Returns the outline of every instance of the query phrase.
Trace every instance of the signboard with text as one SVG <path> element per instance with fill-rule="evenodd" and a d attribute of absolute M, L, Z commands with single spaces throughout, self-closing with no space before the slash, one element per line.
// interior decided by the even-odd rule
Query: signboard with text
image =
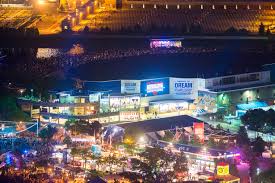
<path fill-rule="evenodd" d="M 120 121 L 138 121 L 139 119 L 139 111 L 121 111 L 120 114 Z"/>
<path fill-rule="evenodd" d="M 174 93 L 178 95 L 190 95 L 192 94 L 193 86 L 193 82 L 189 80 L 175 80 L 173 84 L 174 84 Z"/>
<path fill-rule="evenodd" d="M 154 96 L 158 95 L 167 94 L 169 93 L 169 80 L 168 78 L 164 78 L 162 79 L 150 80 L 146 80 L 141 82 L 141 92 L 143 96 Z"/>
<path fill-rule="evenodd" d="M 121 93 L 126 94 L 135 94 L 140 93 L 140 81 L 138 80 L 121 80 Z"/>
<path fill-rule="evenodd" d="M 193 123 L 194 133 L 194 138 L 195 140 L 201 142 L 199 143 L 204 143 L 204 123 L 202 122 L 195 122 Z"/>

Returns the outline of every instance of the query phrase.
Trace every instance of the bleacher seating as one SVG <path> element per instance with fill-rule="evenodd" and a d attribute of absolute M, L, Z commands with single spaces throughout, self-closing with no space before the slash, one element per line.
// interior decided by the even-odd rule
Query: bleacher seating
<path fill-rule="evenodd" d="M 152 26 L 152 25 L 160 27 L 169 25 L 171 27 L 175 30 L 181 31 L 183 26 L 190 28 L 192 24 L 199 24 L 201 27 L 203 32 L 207 33 L 211 33 L 224 32 L 231 27 L 238 29 L 245 29 L 251 32 L 258 32 L 259 26 L 262 22 L 265 25 L 266 29 L 275 23 L 275 10 L 262 10 L 235 9 L 179 9 L 173 8 L 168 9 L 140 8 L 138 9 L 125 9 L 121 10 L 105 11 L 98 13 L 96 13 L 91 22 L 90 26 L 92 29 L 104 27 L 108 27 L 112 31 L 119 31 L 123 28 L 131 27 L 132 28 L 138 24 L 145 32 L 149 30 Z"/>
<path fill-rule="evenodd" d="M 14 8 L 12 9 L 0 9 L 0 27 L 11 28 L 15 28 L 26 27 L 31 22 L 35 21 L 37 18 L 31 9 L 18 9 Z"/>

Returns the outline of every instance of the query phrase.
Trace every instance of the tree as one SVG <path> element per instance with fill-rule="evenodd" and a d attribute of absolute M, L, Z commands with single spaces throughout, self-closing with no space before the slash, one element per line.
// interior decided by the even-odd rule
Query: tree
<path fill-rule="evenodd" d="M 81 149 L 79 152 L 79 153 L 84 161 L 84 163 L 83 168 L 86 169 L 87 157 L 90 157 L 86 155 L 89 153 L 89 149 Z"/>
<path fill-rule="evenodd" d="M 240 126 L 240 128 L 237 135 L 237 144 L 240 146 L 246 145 L 250 143 L 250 140 L 249 140 L 247 132 L 245 127 L 244 126 Z"/>
<path fill-rule="evenodd" d="M 239 172 L 237 168 L 236 164 L 230 164 L 229 169 L 230 167 L 229 173 L 230 171 L 230 174 L 235 176 L 238 177 L 239 177 Z"/>
<path fill-rule="evenodd" d="M 265 31 L 265 27 L 261 21 L 261 24 L 259 26 L 259 33 L 260 35 L 264 35 Z"/>
<path fill-rule="evenodd" d="M 264 140 L 260 137 L 257 137 L 255 141 L 253 143 L 253 151 L 258 154 L 262 154 L 260 153 L 264 152 L 265 148 L 265 141 L 262 141 Z"/>
<path fill-rule="evenodd" d="M 31 118 L 19 108 L 16 104 L 16 98 L 8 95 L 5 95 L 0 97 L 0 119 L 4 120 L 19 121 L 29 121 Z"/>
<path fill-rule="evenodd" d="M 109 155 L 109 156 L 102 158 L 105 160 L 103 160 L 105 164 L 107 164 L 109 167 L 110 168 L 109 171 L 112 172 L 113 165 L 117 165 L 120 164 L 120 160 L 118 158 L 117 159 L 115 155 Z"/>
<path fill-rule="evenodd" d="M 91 123 L 91 127 L 94 134 L 96 134 L 100 132 L 102 126 L 99 121 L 95 121 Z"/>
<path fill-rule="evenodd" d="M 177 175 L 182 175 L 186 172 L 188 171 L 187 164 L 188 164 L 185 154 L 182 152 L 177 156 L 176 157 L 175 163 L 173 167 L 174 171 L 176 174 Z"/>
<path fill-rule="evenodd" d="M 67 145 L 69 147 L 72 143 L 72 138 L 71 140 L 70 136 L 66 136 L 63 140 L 63 143 Z"/>
<path fill-rule="evenodd" d="M 170 131 L 166 131 L 164 137 L 163 136 L 162 140 L 167 141 L 172 141 L 174 137 L 174 134 Z"/>
<path fill-rule="evenodd" d="M 184 167 L 185 161 L 182 154 L 178 159 L 178 163 L 176 155 L 171 152 L 165 150 L 158 147 L 146 147 L 145 151 L 141 153 L 140 154 L 140 159 L 132 159 L 131 161 L 133 169 L 139 171 L 141 174 L 145 182 L 170 182 L 176 175 L 176 171 L 172 171 L 174 167 L 177 171 L 185 170 Z M 181 160 L 183 160 L 183 163 L 179 162 Z"/>
<path fill-rule="evenodd" d="M 89 33 L 89 27 L 87 26 L 85 26 L 83 30 L 83 33 Z"/>
<path fill-rule="evenodd" d="M 65 122 L 65 127 L 66 129 L 71 131 L 73 135 L 74 134 L 82 134 L 95 135 L 100 132 L 102 125 L 97 121 L 90 123 L 88 121 L 82 120 L 77 120 L 77 121 L 73 119 Z"/>
<path fill-rule="evenodd" d="M 48 125 L 46 128 L 42 129 L 39 133 L 39 137 L 47 141 L 49 141 L 54 135 L 57 131 L 57 128 L 55 127 L 50 126 L 52 125 Z"/>
<path fill-rule="evenodd" d="M 275 181 L 275 166 L 273 165 L 274 166 L 270 169 L 266 171 L 264 171 L 255 176 L 253 180 L 253 183 L 274 183 Z"/>
<path fill-rule="evenodd" d="M 72 148 L 70 153 L 73 158 L 73 162 L 74 161 L 74 157 L 79 154 L 80 150 L 79 152 L 79 149 L 75 148 Z"/>
<path fill-rule="evenodd" d="M 249 129 L 257 131 L 263 130 L 264 125 L 268 123 L 265 122 L 269 122 L 268 119 L 268 112 L 267 112 L 262 109 L 253 109 L 255 110 L 250 110 L 245 113 L 241 118 L 242 123 L 246 126 L 248 126 Z"/>
<path fill-rule="evenodd" d="M 233 35 L 231 34 L 237 34 L 238 32 L 238 30 L 236 28 L 232 26 L 233 27 L 228 28 L 225 32 L 225 33 Z"/>

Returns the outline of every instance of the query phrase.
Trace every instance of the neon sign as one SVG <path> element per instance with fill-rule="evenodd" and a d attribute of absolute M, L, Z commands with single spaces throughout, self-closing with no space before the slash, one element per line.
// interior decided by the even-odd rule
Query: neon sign
<path fill-rule="evenodd" d="M 164 88 L 163 83 L 164 82 L 150 82 L 148 83 L 147 84 L 146 89 L 147 93 L 153 93 L 162 92 Z"/>
<path fill-rule="evenodd" d="M 172 47 L 177 48 L 181 48 L 182 46 L 181 41 L 175 40 L 151 40 L 150 45 L 151 48 L 168 48 Z"/>

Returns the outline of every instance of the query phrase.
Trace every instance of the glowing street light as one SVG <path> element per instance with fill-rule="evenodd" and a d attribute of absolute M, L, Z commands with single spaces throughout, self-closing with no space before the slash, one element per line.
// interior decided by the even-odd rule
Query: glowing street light
<path fill-rule="evenodd" d="M 145 138 L 143 136 L 139 138 L 139 142 L 141 143 L 145 143 Z"/>
<path fill-rule="evenodd" d="M 43 0 L 38 0 L 38 4 L 41 5 L 45 4 L 45 1 Z"/>

